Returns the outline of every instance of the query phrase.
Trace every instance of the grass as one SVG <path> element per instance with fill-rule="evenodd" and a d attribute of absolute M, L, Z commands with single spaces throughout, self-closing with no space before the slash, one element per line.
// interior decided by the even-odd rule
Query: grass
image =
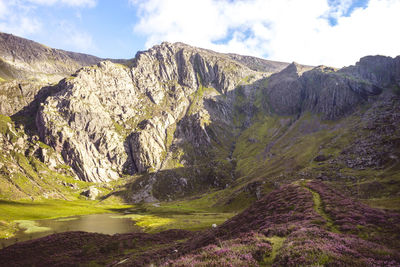
<path fill-rule="evenodd" d="M 305 189 L 306 189 L 311 192 L 312 196 L 313 196 L 314 206 L 315 211 L 322 217 L 325 219 L 327 228 L 331 231 L 336 233 L 340 233 L 339 229 L 334 225 L 333 221 L 328 215 L 325 211 L 323 205 L 321 198 L 321 196 L 315 191 L 304 185 L 303 185 Z"/>
<path fill-rule="evenodd" d="M 71 201 L 59 200 L 27 201 L 12 201 L 0 200 L 0 238 L 11 237 L 16 230 L 18 225 L 22 228 L 27 229 L 27 231 L 36 231 L 40 230 L 33 221 L 44 219 L 50 219 L 66 217 L 77 215 L 118 212 L 124 209 L 131 208 L 131 205 L 113 204 L 105 204 L 94 201 L 85 201 L 81 200 Z"/>
<path fill-rule="evenodd" d="M 0 133 L 4 135 L 10 132 L 10 130 L 8 126 L 8 124 L 12 124 L 12 121 L 10 117 L 0 114 Z"/>
<path fill-rule="evenodd" d="M 174 221 L 173 220 L 169 218 L 161 217 L 153 215 L 128 214 L 130 215 L 126 215 L 112 216 L 112 218 L 129 218 L 134 221 L 135 221 L 135 224 L 141 227 L 148 229 L 152 229 L 160 227 L 166 225 L 170 224 Z"/>
<path fill-rule="evenodd" d="M 384 209 L 395 210 L 400 211 L 400 197 L 397 197 L 393 198 L 382 198 L 372 199 L 360 200 L 364 203 L 374 208 Z"/>
<path fill-rule="evenodd" d="M 16 223 L 18 223 L 18 227 L 25 230 L 23 231 L 28 234 L 31 233 L 44 232 L 49 231 L 52 229 L 48 227 L 39 227 L 35 221 L 27 220 L 17 220 Z"/>
<path fill-rule="evenodd" d="M 268 266 L 272 265 L 273 262 L 278 253 L 279 249 L 283 246 L 283 244 L 286 239 L 286 237 L 273 236 L 266 239 L 271 242 L 272 246 L 272 251 L 268 257 L 264 258 L 264 263 Z"/>
<path fill-rule="evenodd" d="M 144 228 L 145 232 L 149 232 L 151 233 L 158 232 L 170 229 L 198 230 L 200 230 L 211 228 L 213 224 L 221 224 L 234 215 L 236 214 L 231 213 L 215 213 L 196 212 L 192 213 L 184 214 L 175 213 L 137 214 L 133 214 L 117 216 L 114 216 L 114 218 L 129 218 L 136 222 L 135 224 L 143 228 Z"/>
<path fill-rule="evenodd" d="M 78 217 L 72 217 L 68 218 L 62 218 L 55 220 L 58 222 L 60 222 L 73 221 L 78 219 Z"/>
<path fill-rule="evenodd" d="M 10 221 L 19 220 L 32 220 L 49 219 L 79 215 L 113 212 L 117 212 L 123 209 L 132 208 L 132 205 L 104 204 L 97 201 L 81 200 L 72 201 L 58 200 L 46 200 L 31 202 L 33 201 L 10 201 L 0 200 L 0 220 Z"/>

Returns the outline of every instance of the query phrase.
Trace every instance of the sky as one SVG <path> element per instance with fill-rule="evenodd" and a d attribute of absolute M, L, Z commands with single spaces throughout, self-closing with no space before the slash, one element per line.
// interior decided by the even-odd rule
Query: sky
<path fill-rule="evenodd" d="M 400 55 L 400 0 L 0 0 L 0 31 L 9 33 L 36 41 L 51 47 L 90 54 L 105 58 L 133 58 L 137 51 L 147 49 L 164 41 L 173 42 L 180 42 L 217 51 L 250 55 L 273 60 L 313 65 L 324 65 L 339 67 L 354 64 L 360 58 L 367 55 L 378 55 L 395 56 Z"/>

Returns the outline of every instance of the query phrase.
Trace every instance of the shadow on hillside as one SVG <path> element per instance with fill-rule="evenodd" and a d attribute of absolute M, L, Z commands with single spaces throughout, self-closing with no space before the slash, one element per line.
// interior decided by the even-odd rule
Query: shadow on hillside
<path fill-rule="evenodd" d="M 10 117 L 15 123 L 16 127 L 23 126 L 26 134 L 31 136 L 37 134 L 38 134 L 36 123 L 36 117 L 41 103 L 42 103 L 50 96 L 55 94 L 61 90 L 61 86 L 56 85 L 54 86 L 45 86 L 40 89 L 37 93 L 32 101 L 27 105 L 19 111 Z"/>

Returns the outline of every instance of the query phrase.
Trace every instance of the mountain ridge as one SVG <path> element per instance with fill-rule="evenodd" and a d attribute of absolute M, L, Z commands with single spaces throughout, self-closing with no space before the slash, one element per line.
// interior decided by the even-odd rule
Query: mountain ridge
<path fill-rule="evenodd" d="M 2 61 L 8 64 L 21 73 L 20 75 L 11 75 L 8 77 L 2 77 L 11 79 L 16 78 L 28 79 L 36 73 L 36 78 L 39 74 L 56 75 L 55 79 L 66 75 L 85 65 L 90 65 L 98 63 L 101 59 L 97 57 L 81 53 L 77 53 L 48 47 L 39 43 L 6 33 L 0 33 L 0 52 Z M 57 74 L 61 74 L 58 77 Z"/>
<path fill-rule="evenodd" d="M 31 110 L 21 114 L 30 114 L 36 123 L 29 126 L 35 128 L 41 140 L 59 154 L 60 164 L 70 165 L 75 175 L 86 181 L 108 182 L 128 175 L 133 177 L 133 189 L 114 193 L 131 194 L 128 201 L 156 201 L 171 194 L 176 197 L 205 191 L 209 188 L 224 188 L 237 184 L 237 178 L 247 174 L 244 169 L 253 165 L 245 152 L 239 151 L 244 144 L 260 151 L 257 157 L 266 159 L 275 157 L 270 151 L 301 124 L 308 112 L 321 118 L 314 118 L 315 126 L 327 120 L 337 121 L 350 116 L 362 106 L 374 102 L 387 86 L 395 89 L 399 76 L 398 72 L 399 58 L 379 57 L 364 57 L 354 66 L 338 70 L 323 66 L 314 67 L 270 61 L 244 56 L 220 53 L 179 43 L 165 42 L 146 51 L 138 52 L 135 58 L 124 65 L 104 61 L 94 65 L 81 68 L 54 86 L 48 87 L 37 99 Z M 251 138 L 241 140 L 250 128 L 279 121 L 276 136 Z M 176 186 L 169 194 L 166 180 Z M 370 65 L 375 61 L 380 63 L 371 69 Z M 316 127 L 313 131 L 319 132 L 325 128 Z M 261 65 L 266 71 L 257 71 Z M 269 129 L 256 129 L 261 133 Z M 287 115 L 291 119 L 283 119 Z"/>

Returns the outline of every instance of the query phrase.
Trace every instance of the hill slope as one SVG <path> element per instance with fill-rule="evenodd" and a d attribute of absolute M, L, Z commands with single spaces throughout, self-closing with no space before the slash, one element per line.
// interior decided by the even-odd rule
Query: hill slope
<path fill-rule="evenodd" d="M 45 98 L 57 91 L 57 86 L 50 86 L 83 66 L 97 63 L 101 59 L 93 56 L 50 48 L 38 43 L 6 33 L 0 33 L 0 149 L 1 153 L 0 160 L 0 198 L 7 199 L 61 198 L 66 199 L 75 198 L 85 188 L 89 186 L 74 179 L 75 175 L 65 163 L 60 155 L 39 140 L 35 125 L 35 119 L 38 107 Z"/>
<path fill-rule="evenodd" d="M 4 79 L 46 79 L 45 76 L 49 77 L 48 80 L 58 80 L 75 71 L 82 66 L 91 65 L 95 64 L 101 60 L 100 58 L 85 54 L 77 53 L 51 48 L 35 42 L 6 33 L 0 33 L 0 63 L 1 61 L 0 76 Z"/>
<path fill-rule="evenodd" d="M 56 83 L 63 78 L 73 73 L 78 69 L 84 66 L 96 64 L 102 60 L 97 57 L 85 54 L 77 53 L 51 48 L 33 41 L 22 38 L 9 34 L 0 32 L 0 114 L 11 116 L 16 113 L 33 101 L 42 87 Z"/>

